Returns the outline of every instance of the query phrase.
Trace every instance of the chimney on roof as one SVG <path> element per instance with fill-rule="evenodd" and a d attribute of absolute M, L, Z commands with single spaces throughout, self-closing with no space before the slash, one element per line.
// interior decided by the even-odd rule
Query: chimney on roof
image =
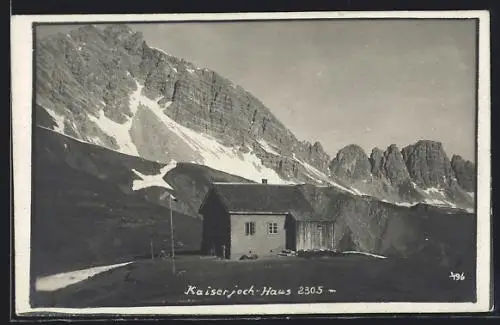
<path fill-rule="evenodd" d="M 268 184 L 267 179 L 262 179 L 262 184 L 267 184 L 267 182 Z"/>

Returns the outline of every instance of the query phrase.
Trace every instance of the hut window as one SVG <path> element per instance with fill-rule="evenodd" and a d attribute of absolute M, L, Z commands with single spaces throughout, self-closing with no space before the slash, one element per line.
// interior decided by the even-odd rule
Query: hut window
<path fill-rule="evenodd" d="M 318 231 L 322 231 L 322 225 L 317 225 L 317 229 Z"/>
<path fill-rule="evenodd" d="M 278 232 L 278 227 L 277 223 L 268 223 L 268 234 L 277 234 Z"/>
<path fill-rule="evenodd" d="M 248 235 L 254 235 L 255 233 L 255 222 L 246 222 L 245 225 L 245 234 Z"/>

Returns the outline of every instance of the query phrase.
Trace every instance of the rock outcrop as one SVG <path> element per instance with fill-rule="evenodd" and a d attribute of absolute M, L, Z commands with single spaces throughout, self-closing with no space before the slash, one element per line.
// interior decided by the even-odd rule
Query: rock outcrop
<path fill-rule="evenodd" d="M 425 140 L 421 140 L 414 144 L 403 148 L 402 154 L 409 173 L 413 181 L 418 185 L 424 188 L 433 187 L 437 188 L 449 186 L 454 176 L 450 161 L 445 152 L 441 143 L 439 142 Z"/>
<path fill-rule="evenodd" d="M 453 155 L 451 161 L 451 166 L 453 170 L 459 185 L 464 188 L 468 192 L 474 192 L 476 183 L 476 176 L 475 166 L 472 162 L 465 160 L 459 155 Z"/>
<path fill-rule="evenodd" d="M 376 147 L 374 148 L 373 148 L 369 158 L 371 166 L 371 173 L 376 177 L 381 177 L 385 174 L 383 171 L 383 165 L 384 153 L 380 148 Z"/>
<path fill-rule="evenodd" d="M 409 179 L 409 174 L 406 168 L 404 160 L 402 155 L 398 148 L 395 144 L 391 144 L 384 153 L 383 164 L 382 163 L 384 174 L 389 181 L 393 184 L 399 185 Z"/>
<path fill-rule="evenodd" d="M 419 202 L 471 209 L 475 203 L 473 197 L 475 173 L 474 165 L 455 155 L 450 162 L 441 142 L 422 140 L 405 147 L 401 150 L 393 143 L 384 152 L 379 148 L 373 148 L 369 158 L 365 154 L 362 148 L 356 145 L 349 145 L 340 150 L 338 156 L 331 161 L 330 168 L 332 177 L 337 177 L 354 189 L 366 195 L 393 202 L 398 202 L 404 204 L 414 204 Z"/>
<path fill-rule="evenodd" d="M 364 151 L 360 146 L 352 144 L 345 147 L 340 150 L 330 164 L 329 168 L 331 173 L 343 179 L 354 180 L 365 180 L 371 178 L 371 166 L 368 157 Z"/>

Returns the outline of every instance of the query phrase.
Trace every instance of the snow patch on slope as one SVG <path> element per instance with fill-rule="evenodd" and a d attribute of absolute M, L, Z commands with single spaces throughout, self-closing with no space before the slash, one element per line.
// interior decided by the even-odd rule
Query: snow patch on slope
<path fill-rule="evenodd" d="M 364 193 L 353 187 L 350 187 L 350 191 L 351 189 L 356 195 L 360 196 L 364 196 L 368 195 Z"/>
<path fill-rule="evenodd" d="M 175 168 L 177 164 L 177 162 L 173 160 L 168 164 L 161 168 L 159 174 L 151 175 L 145 175 L 141 173 L 134 169 L 132 170 L 135 174 L 141 178 L 141 179 L 133 181 L 132 189 L 135 191 L 146 188 L 155 186 L 159 187 L 163 187 L 169 190 L 174 190 L 172 186 L 167 182 L 166 182 L 164 178 L 167 173 L 171 170 Z"/>
<path fill-rule="evenodd" d="M 431 198 L 427 198 L 423 201 L 426 203 L 430 205 L 440 206 L 456 208 L 456 204 L 453 203 L 446 200 L 443 200 Z"/>
<path fill-rule="evenodd" d="M 411 202 L 397 202 L 389 201 L 385 199 L 381 199 L 380 201 L 391 204 L 399 206 L 407 207 L 411 207 L 416 205 L 419 203 Z"/>
<path fill-rule="evenodd" d="M 132 125 L 132 119 L 130 118 L 123 124 L 118 123 L 106 117 L 102 109 L 99 113 L 99 117 L 96 117 L 89 115 L 90 120 L 97 124 L 102 131 L 113 137 L 116 141 L 119 147 L 118 151 L 130 155 L 139 156 L 137 149 L 133 143 L 130 133 L 131 123 Z"/>
<path fill-rule="evenodd" d="M 443 189 L 434 187 L 430 187 L 425 189 L 417 188 L 419 187 L 415 185 L 417 190 L 419 191 L 426 196 L 424 199 L 424 203 L 431 205 L 443 207 L 448 207 L 455 208 L 458 206 L 454 203 L 449 201 L 446 194 Z"/>
<path fill-rule="evenodd" d="M 430 187 L 421 191 L 425 192 L 426 194 L 430 194 L 430 195 L 434 194 L 438 194 L 444 196 L 444 194 L 442 190 L 442 189 L 437 188 L 433 187 Z"/>
<path fill-rule="evenodd" d="M 313 179 L 321 181 L 324 183 L 334 186 L 342 190 L 350 193 L 354 195 L 360 196 L 364 195 L 364 194 L 357 190 L 350 188 L 348 188 L 337 183 L 332 180 L 326 175 L 313 166 L 307 163 L 296 158 L 295 153 L 292 153 L 292 158 L 303 166 L 306 170 L 311 176 L 307 175 L 312 179 Z"/>
<path fill-rule="evenodd" d="M 118 151 L 122 153 L 135 156 L 139 156 L 138 151 L 132 140 L 130 131 L 132 123 L 132 117 L 128 117 L 126 122 L 121 124 L 114 121 L 105 116 L 104 111 L 100 109 L 98 118 L 91 115 L 89 116 L 90 120 L 97 124 L 102 131 L 115 139 L 119 147 Z M 130 97 L 130 110 L 134 116 L 140 102 L 142 87 L 137 83 L 137 88 Z"/>
<path fill-rule="evenodd" d="M 106 144 L 102 142 L 102 141 L 99 137 L 95 136 L 89 136 L 88 139 L 92 144 L 100 146 L 106 146 Z"/>
<path fill-rule="evenodd" d="M 196 163 L 205 165 L 214 169 L 240 176 L 255 181 L 260 182 L 262 178 L 267 178 L 269 183 L 284 184 L 293 183 L 288 181 L 283 180 L 273 169 L 263 166 L 261 161 L 252 151 L 245 153 L 241 152 L 238 147 L 227 147 L 222 145 L 214 138 L 209 135 L 200 133 L 179 124 L 163 113 L 163 108 L 158 105 L 157 101 L 153 100 L 141 95 L 139 90 L 138 100 L 159 118 L 158 119 L 170 130 L 184 140 L 187 146 L 202 156 L 202 161 L 197 161 Z"/>
<path fill-rule="evenodd" d="M 279 156 L 280 154 L 273 149 L 271 145 L 269 145 L 269 143 L 262 139 L 259 139 L 257 142 L 259 143 L 263 150 L 264 150 L 269 153 L 274 155 Z"/>
<path fill-rule="evenodd" d="M 364 252 L 358 251 L 345 251 L 341 253 L 344 254 L 352 254 L 363 255 L 378 258 L 382 259 L 386 259 L 388 257 L 371 253 Z"/>
<path fill-rule="evenodd" d="M 419 203 L 405 202 L 395 202 L 392 204 L 398 205 L 396 206 L 410 207 L 414 206 Z"/>
<path fill-rule="evenodd" d="M 47 112 L 53 119 L 55 121 L 56 125 L 53 129 L 55 131 L 59 133 L 64 133 L 64 124 L 65 118 L 54 111 L 45 107 L 43 107 Z"/>
<path fill-rule="evenodd" d="M 36 127 L 47 130 L 53 132 L 57 133 L 65 137 L 81 143 L 87 144 L 93 146 L 103 147 L 103 145 L 98 145 L 92 142 L 90 142 L 87 140 L 83 140 L 69 135 L 61 132 L 56 132 L 58 131 L 49 128 L 38 125 L 36 125 Z M 64 146 L 67 150 L 68 146 L 67 143 L 64 143 Z M 113 150 L 111 149 L 110 149 L 108 150 Z"/>

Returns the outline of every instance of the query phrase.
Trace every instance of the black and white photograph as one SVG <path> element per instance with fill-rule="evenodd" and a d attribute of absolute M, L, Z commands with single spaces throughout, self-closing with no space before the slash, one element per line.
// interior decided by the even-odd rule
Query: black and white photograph
<path fill-rule="evenodd" d="M 490 287 L 489 24 L 487 11 L 420 13 L 346 13 L 133 15 L 16 17 L 13 50 L 13 122 L 16 296 L 18 312 L 144 314 L 233 314 L 453 312 L 488 311 L 491 306 Z"/>

